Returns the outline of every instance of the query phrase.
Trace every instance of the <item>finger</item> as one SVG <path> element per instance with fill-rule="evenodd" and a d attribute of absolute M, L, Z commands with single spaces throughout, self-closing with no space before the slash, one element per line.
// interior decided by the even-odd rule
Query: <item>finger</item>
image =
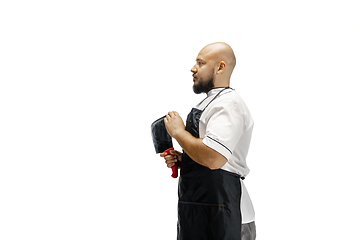
<path fill-rule="evenodd" d="M 167 163 L 166 164 L 167 167 L 171 167 L 177 164 L 173 162 L 169 162 Z"/>
<path fill-rule="evenodd" d="M 174 163 L 178 161 L 177 159 L 169 159 L 171 160 L 166 160 L 167 163 Z"/>
<path fill-rule="evenodd" d="M 175 116 L 173 111 L 171 111 L 167 114 L 171 117 L 174 117 Z"/>
<path fill-rule="evenodd" d="M 179 161 L 178 160 L 174 158 L 170 158 L 172 159 L 165 159 L 166 164 L 167 163 L 171 163 Z"/>
<path fill-rule="evenodd" d="M 165 152 L 161 153 L 160 152 L 160 157 L 164 157 L 168 154 Z"/>
<path fill-rule="evenodd" d="M 167 164 L 174 163 L 174 164 L 178 161 L 175 159 L 171 159 L 173 160 L 165 160 L 166 165 Z"/>
<path fill-rule="evenodd" d="M 166 161 L 167 160 L 168 161 L 176 159 L 174 156 L 170 155 L 164 157 Z"/>
<path fill-rule="evenodd" d="M 169 163 L 171 164 L 167 164 L 168 169 L 169 168 L 171 168 L 176 165 L 173 163 Z"/>
<path fill-rule="evenodd" d="M 176 150 L 172 150 L 169 152 L 175 156 L 181 156 L 182 154 L 183 153 Z"/>
<path fill-rule="evenodd" d="M 178 151 L 175 150 L 175 151 L 177 155 L 182 155 L 182 152 Z"/>

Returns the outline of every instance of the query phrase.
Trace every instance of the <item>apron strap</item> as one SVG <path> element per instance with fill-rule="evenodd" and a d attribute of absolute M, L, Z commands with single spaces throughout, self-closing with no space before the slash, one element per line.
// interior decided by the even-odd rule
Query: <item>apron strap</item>
<path fill-rule="evenodd" d="M 217 98 L 224 90 L 228 89 L 232 89 L 233 91 L 233 89 L 229 87 L 226 87 L 218 93 L 205 107 L 202 111 L 204 111 L 210 104 L 211 102 L 212 104 L 213 99 L 214 101 L 216 97 Z"/>

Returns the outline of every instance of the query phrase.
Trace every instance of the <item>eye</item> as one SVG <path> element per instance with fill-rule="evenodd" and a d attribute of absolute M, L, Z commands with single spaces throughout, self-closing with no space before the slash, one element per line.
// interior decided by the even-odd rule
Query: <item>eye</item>
<path fill-rule="evenodd" d="M 200 67 L 203 63 L 202 62 L 198 62 L 198 64 Z"/>

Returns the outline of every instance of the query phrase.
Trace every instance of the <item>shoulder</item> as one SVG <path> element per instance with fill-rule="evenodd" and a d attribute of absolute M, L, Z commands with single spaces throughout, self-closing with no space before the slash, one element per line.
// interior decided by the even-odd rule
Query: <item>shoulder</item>
<path fill-rule="evenodd" d="M 213 105 L 208 107 L 221 107 L 225 108 L 229 110 L 244 110 L 247 108 L 246 107 L 245 103 L 241 97 L 235 90 L 230 89 L 228 90 L 227 90 L 223 93 L 216 99 L 214 100 Z"/>
<path fill-rule="evenodd" d="M 215 116 L 220 116 L 240 120 L 244 120 L 245 122 L 251 124 L 252 120 L 251 114 L 244 101 L 238 93 L 234 90 L 230 89 L 225 91 L 207 107 L 203 113 L 202 120 L 205 122 L 211 118 Z"/>

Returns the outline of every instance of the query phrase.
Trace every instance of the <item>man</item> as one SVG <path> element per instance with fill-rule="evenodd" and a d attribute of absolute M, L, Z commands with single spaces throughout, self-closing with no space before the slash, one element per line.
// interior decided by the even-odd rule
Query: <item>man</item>
<path fill-rule="evenodd" d="M 224 43 L 213 43 L 204 47 L 197 56 L 196 63 L 191 70 L 194 82 L 193 89 L 196 94 L 206 93 L 207 97 L 192 110 L 187 117 L 186 127 L 178 112 L 169 112 L 164 120 L 167 130 L 171 137 L 175 138 L 183 149 L 183 153 L 176 151 L 171 151 L 173 155 L 161 154 L 169 168 L 176 164 L 180 167 L 178 214 L 178 240 L 197 240 L 201 239 L 228 240 L 238 239 L 247 240 L 252 240 L 256 237 L 254 209 L 243 182 L 249 171 L 245 161 L 250 143 L 253 126 L 253 121 L 249 111 L 241 97 L 229 87 L 231 75 L 236 64 L 236 59 L 233 51 L 230 46 Z"/>

